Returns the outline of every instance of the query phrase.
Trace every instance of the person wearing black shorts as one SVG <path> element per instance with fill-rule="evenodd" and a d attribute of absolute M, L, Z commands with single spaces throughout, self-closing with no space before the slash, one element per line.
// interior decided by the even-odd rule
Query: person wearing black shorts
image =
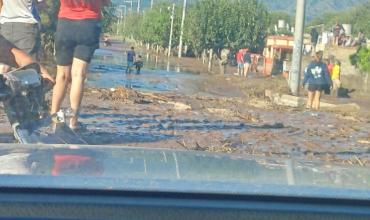
<path fill-rule="evenodd" d="M 99 42 L 101 30 L 101 11 L 104 6 L 110 3 L 110 0 L 60 0 L 60 10 L 58 16 L 58 21 L 55 46 L 56 50 L 57 70 L 57 75 L 56 84 L 53 91 L 51 114 L 54 115 L 59 112 L 65 95 L 67 86 L 71 81 L 71 88 L 70 92 L 71 118 L 69 125 L 71 129 L 79 128 L 78 119 L 78 115 L 83 95 L 84 84 L 86 77 L 87 67 L 91 60 L 96 49 L 99 48 Z"/>
<path fill-rule="evenodd" d="M 323 53 L 320 51 L 315 54 L 315 60 L 310 63 L 306 69 L 303 83 L 303 87 L 308 84 L 308 96 L 307 103 L 306 107 L 309 109 L 313 108 L 317 111 L 320 107 L 320 101 L 322 93 L 325 89 L 332 87 L 332 83 L 327 66 L 326 64 L 322 62 Z"/>

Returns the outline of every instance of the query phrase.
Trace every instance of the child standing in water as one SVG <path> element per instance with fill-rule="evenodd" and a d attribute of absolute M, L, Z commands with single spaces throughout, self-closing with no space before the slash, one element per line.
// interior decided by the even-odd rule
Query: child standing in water
<path fill-rule="evenodd" d="M 140 55 L 139 55 L 134 64 L 135 65 L 136 73 L 136 74 L 140 74 L 141 69 L 143 66 L 142 56 Z"/>

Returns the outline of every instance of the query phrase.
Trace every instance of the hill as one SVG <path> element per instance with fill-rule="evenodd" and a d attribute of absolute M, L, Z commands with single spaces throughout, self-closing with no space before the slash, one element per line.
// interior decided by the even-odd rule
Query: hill
<path fill-rule="evenodd" d="M 307 0 L 306 11 L 306 19 L 311 20 L 315 17 L 322 15 L 328 12 L 334 12 L 348 9 L 355 6 L 364 3 L 370 0 Z M 272 10 L 277 11 L 282 11 L 287 12 L 294 15 L 296 7 L 296 3 L 295 5 L 296 0 L 260 0 Z"/>
<path fill-rule="evenodd" d="M 332 12 L 344 10 L 360 4 L 370 0 L 307 0 L 307 5 L 306 16 L 307 20 L 311 20 L 316 17 L 328 12 Z M 295 12 L 296 3 L 295 5 L 296 0 L 259 0 L 262 2 L 271 10 L 276 11 L 283 11 L 293 15 Z M 183 0 L 154 0 L 154 4 L 161 2 L 174 2 L 182 5 Z M 151 0 L 141 0 L 141 8 L 144 9 L 150 7 Z M 124 4 L 125 0 L 113 0 L 111 1 L 117 4 Z M 199 0 L 188 0 L 189 4 L 197 2 Z M 133 2 L 133 7 L 136 8 L 137 4 L 135 0 Z"/>

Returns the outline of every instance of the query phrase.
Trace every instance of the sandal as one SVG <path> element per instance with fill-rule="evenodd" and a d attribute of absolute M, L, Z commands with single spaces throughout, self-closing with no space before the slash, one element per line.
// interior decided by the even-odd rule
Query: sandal
<path fill-rule="evenodd" d="M 60 123 L 64 123 L 65 121 L 65 114 L 61 109 L 59 112 L 55 113 L 50 116 L 51 117 L 51 121 L 56 124 Z"/>

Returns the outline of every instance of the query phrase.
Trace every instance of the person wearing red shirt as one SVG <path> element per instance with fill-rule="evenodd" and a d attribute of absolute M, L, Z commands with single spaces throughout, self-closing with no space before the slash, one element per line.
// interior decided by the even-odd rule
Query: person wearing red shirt
<path fill-rule="evenodd" d="M 57 70 L 56 85 L 54 85 L 51 112 L 52 115 L 56 115 L 59 110 L 60 112 L 61 105 L 65 96 L 67 85 L 71 82 L 70 98 L 71 112 L 72 115 L 69 126 L 73 129 L 78 128 L 78 115 L 83 95 L 84 82 L 86 77 L 87 67 L 91 60 L 96 49 L 99 49 L 99 41 L 101 30 L 101 14 L 102 8 L 110 3 L 110 0 L 60 0 L 60 8 L 58 16 L 58 21 L 55 44 L 57 65 Z"/>
<path fill-rule="evenodd" d="M 244 50 L 239 50 L 236 55 L 236 57 L 238 68 L 238 74 L 239 76 L 243 76 L 244 67 L 243 54 L 244 56 L 243 51 Z"/>
<path fill-rule="evenodd" d="M 334 67 L 334 62 L 332 58 L 329 58 L 328 62 L 327 60 L 327 66 L 330 76 L 332 76 Z"/>

